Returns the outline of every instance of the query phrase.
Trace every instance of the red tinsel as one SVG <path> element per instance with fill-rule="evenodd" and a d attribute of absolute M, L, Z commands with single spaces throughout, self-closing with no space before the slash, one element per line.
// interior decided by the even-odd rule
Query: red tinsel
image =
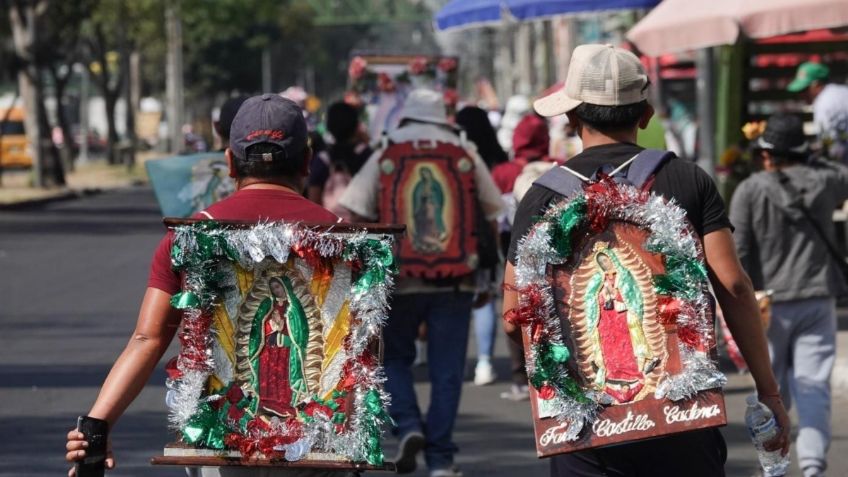
<path fill-rule="evenodd" d="M 587 203 L 586 217 L 588 218 L 590 230 L 595 233 L 600 233 L 606 230 L 613 210 L 628 206 L 632 203 L 631 199 L 623 196 L 619 185 L 608 175 L 601 173 L 597 182 L 592 182 L 585 186 L 585 192 Z M 638 199 L 645 200 L 648 196 L 644 194 Z"/>
<path fill-rule="evenodd" d="M 291 249 L 297 256 L 305 261 L 309 266 L 317 271 L 321 269 L 321 267 L 326 267 L 326 261 L 317 249 L 310 244 L 296 243 Z"/>
<path fill-rule="evenodd" d="M 691 327 L 687 326 L 680 326 L 677 331 L 678 337 L 681 342 L 694 348 L 698 348 L 702 342 L 702 338 L 700 333 L 695 329 Z"/>
<path fill-rule="evenodd" d="M 238 449 L 244 459 L 254 458 L 259 454 L 270 457 L 276 452 L 274 448 L 280 446 L 293 443 L 302 437 L 302 429 L 300 423 L 293 419 L 288 419 L 286 422 L 289 432 L 285 434 L 273 434 L 274 431 L 270 425 L 261 419 L 254 419 L 247 424 L 247 431 L 245 435 L 237 433 L 229 433 L 224 440 L 228 448 Z"/>
<path fill-rule="evenodd" d="M 507 311 L 504 315 L 505 320 L 517 326 L 523 326 L 537 321 L 539 310 L 544 309 L 544 296 L 541 288 L 537 285 L 531 285 L 521 289 L 515 289 L 520 295 L 520 302 L 517 307 Z M 505 288 L 515 288 L 506 285 Z"/>
<path fill-rule="evenodd" d="M 179 336 L 182 347 L 178 361 L 178 368 L 182 371 L 190 370 L 207 371 L 209 368 L 208 358 L 209 340 L 209 331 L 212 321 L 212 316 L 208 313 L 204 313 L 197 317 L 184 319 L 182 325 L 182 331 Z"/>
<path fill-rule="evenodd" d="M 673 324 L 677 322 L 677 318 L 681 311 L 682 303 L 676 298 L 666 295 L 660 295 L 658 298 L 658 306 L 657 321 L 665 325 Z"/>
<path fill-rule="evenodd" d="M 556 395 L 556 391 L 551 385 L 545 384 L 539 390 L 538 394 L 540 398 L 544 400 L 548 400 L 553 399 Z"/>
<path fill-rule="evenodd" d="M 611 209 L 617 205 L 623 205 L 623 201 L 614 182 L 608 176 L 602 175 L 597 182 L 590 183 L 585 186 L 585 193 L 587 204 L 586 216 L 588 219 L 589 226 L 592 232 L 597 233 L 603 232 L 607 228 Z"/>
<path fill-rule="evenodd" d="M 328 419 L 332 417 L 333 413 L 332 409 L 324 405 L 318 403 L 314 401 L 310 401 L 304 408 L 304 413 L 311 417 L 315 417 L 316 413 L 322 415 Z"/>
<path fill-rule="evenodd" d="M 168 379 L 175 380 L 180 379 L 184 374 L 178 369 L 177 364 L 178 358 L 175 356 L 168 361 L 165 367 L 165 369 Z"/>

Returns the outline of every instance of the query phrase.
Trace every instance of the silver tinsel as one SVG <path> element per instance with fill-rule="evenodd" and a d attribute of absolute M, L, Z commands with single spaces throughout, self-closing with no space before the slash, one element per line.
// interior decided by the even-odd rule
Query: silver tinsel
<path fill-rule="evenodd" d="M 172 427 L 177 430 L 181 430 L 188 422 L 197 411 L 209 374 L 208 372 L 196 371 L 185 371 L 180 379 L 174 382 L 174 391 L 169 400 L 171 412 L 169 418 Z"/>
<path fill-rule="evenodd" d="M 717 369 L 712 361 L 706 354 L 692 351 L 681 345 L 680 349 L 683 371 L 675 375 L 665 375 L 654 394 L 657 399 L 667 398 L 673 401 L 679 401 L 695 396 L 698 392 L 713 389 L 722 388 L 727 382 L 726 376 Z"/>

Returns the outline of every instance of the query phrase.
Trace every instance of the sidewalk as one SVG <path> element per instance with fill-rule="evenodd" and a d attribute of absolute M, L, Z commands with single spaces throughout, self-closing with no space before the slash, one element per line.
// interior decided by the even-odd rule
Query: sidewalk
<path fill-rule="evenodd" d="M 76 166 L 75 170 L 66 174 L 67 186 L 58 188 L 35 188 L 31 186 L 32 180 L 32 173 L 30 169 L 2 170 L 2 183 L 0 183 L 0 207 L 20 206 L 40 202 L 74 197 L 89 193 L 123 188 L 147 183 L 147 175 L 144 169 L 144 162 L 159 156 L 152 153 L 140 153 L 133 168 L 129 171 L 125 165 L 110 165 L 102 160 L 96 160 Z"/>

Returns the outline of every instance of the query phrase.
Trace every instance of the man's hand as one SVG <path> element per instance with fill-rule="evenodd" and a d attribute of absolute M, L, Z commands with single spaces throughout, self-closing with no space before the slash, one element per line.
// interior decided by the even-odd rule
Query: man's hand
<path fill-rule="evenodd" d="M 781 455 L 787 455 L 790 445 L 790 435 L 791 423 L 787 412 L 780 397 L 776 395 L 770 396 L 760 396 L 759 400 L 769 408 L 773 413 L 779 427 L 779 433 L 771 440 L 763 445 L 766 451 L 770 451 L 781 450 Z"/>
<path fill-rule="evenodd" d="M 67 435 L 66 452 L 66 459 L 68 462 L 75 463 L 85 458 L 88 445 L 84 435 L 76 429 L 72 429 Z M 106 469 L 113 469 L 115 466 L 115 460 L 111 448 L 111 440 L 107 440 L 107 455 L 105 465 Z M 68 477 L 75 477 L 76 473 L 74 466 L 68 472 Z"/>

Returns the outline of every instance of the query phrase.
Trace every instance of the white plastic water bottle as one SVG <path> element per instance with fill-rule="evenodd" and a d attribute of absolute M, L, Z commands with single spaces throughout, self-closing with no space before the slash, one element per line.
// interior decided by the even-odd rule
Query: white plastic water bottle
<path fill-rule="evenodd" d="M 756 395 L 749 395 L 746 401 L 748 405 L 745 416 L 745 420 L 752 441 L 757 451 L 759 460 L 765 477 L 777 477 L 786 475 L 790 462 L 790 456 L 781 456 L 781 450 L 767 451 L 762 446 L 776 436 L 779 432 L 779 427 L 771 410 L 759 401 Z"/>

